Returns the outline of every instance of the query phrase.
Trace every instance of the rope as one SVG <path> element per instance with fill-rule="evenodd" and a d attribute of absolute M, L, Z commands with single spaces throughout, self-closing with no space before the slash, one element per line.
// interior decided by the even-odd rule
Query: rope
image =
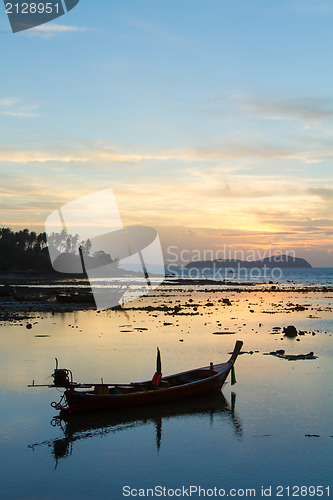
<path fill-rule="evenodd" d="M 234 362 L 233 360 L 229 360 L 227 363 L 232 365 L 231 372 L 231 385 L 237 384 L 236 383 L 236 378 L 235 373 Z"/>
<path fill-rule="evenodd" d="M 63 402 L 65 398 L 65 394 L 64 393 L 61 397 L 60 401 L 58 403 L 54 401 L 52 402 L 51 403 L 51 407 L 55 408 L 57 410 L 63 410 L 67 408 L 66 404 L 63 404 Z"/>
<path fill-rule="evenodd" d="M 65 427 L 64 427 L 62 419 L 58 416 L 57 417 L 53 417 L 50 423 L 53 427 L 60 427 L 65 433 Z"/>

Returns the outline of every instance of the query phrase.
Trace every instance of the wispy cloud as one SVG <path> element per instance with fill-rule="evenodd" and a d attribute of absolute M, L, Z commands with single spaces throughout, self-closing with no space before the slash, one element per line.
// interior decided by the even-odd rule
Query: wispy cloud
<path fill-rule="evenodd" d="M 320 187 L 312 187 L 308 189 L 309 194 L 311 195 L 315 195 L 325 200 L 329 200 L 333 201 L 333 190 L 332 188 Z"/>
<path fill-rule="evenodd" d="M 326 145 L 320 143 L 316 149 L 315 144 L 309 144 L 307 148 L 302 142 L 291 146 L 252 141 L 251 145 L 245 143 L 225 140 L 223 146 L 196 147 L 186 146 L 179 148 L 145 148 L 135 151 L 131 151 L 114 146 L 89 145 L 76 148 L 69 148 L 59 145 L 56 150 L 33 149 L 18 149 L 0 148 L 0 162 L 25 163 L 42 162 L 75 163 L 88 163 L 95 162 L 95 164 L 134 163 L 176 161 L 188 163 L 204 162 L 208 165 L 221 162 L 225 163 L 224 173 L 251 169 L 251 164 L 245 164 L 254 160 L 266 160 L 273 161 L 277 160 L 298 162 L 302 164 L 310 164 L 321 163 L 333 158 L 333 150 L 328 142 Z M 22 109 L 12 110 L 0 110 L 0 113 L 13 116 L 24 117 L 37 116 L 37 113 Z M 238 164 L 225 164 L 232 161 Z"/>
<path fill-rule="evenodd" d="M 296 98 L 283 101 L 263 100 L 254 99 L 244 103 L 244 108 L 253 113 L 257 113 L 269 120 L 288 121 L 301 121 L 305 128 L 315 128 L 322 123 L 333 118 L 333 103 L 331 99 L 312 98 Z"/>
<path fill-rule="evenodd" d="M 142 32 L 165 44 L 166 44 L 175 48 L 189 48 L 190 46 L 189 42 L 184 38 L 165 31 L 159 26 L 155 23 L 150 22 L 145 20 L 136 19 L 131 21 L 130 20 L 130 25 L 136 28 Z"/>
<path fill-rule="evenodd" d="M 0 111 L 0 114 L 14 117 L 21 118 L 31 118 L 41 116 L 41 114 L 39 113 L 33 112 L 15 111 Z"/>
<path fill-rule="evenodd" d="M 270 144 L 256 144 L 254 142 L 252 146 L 239 144 L 237 146 L 226 143 L 225 147 L 208 148 L 204 149 L 196 148 L 183 150 L 180 156 L 189 161 L 215 161 L 228 160 L 240 158 L 254 158 L 269 159 L 296 160 L 305 163 L 319 163 L 324 161 L 333 157 L 333 150 L 320 151 L 310 149 L 301 150 L 285 146 L 281 146 Z"/>
<path fill-rule="evenodd" d="M 68 163 L 77 163 L 75 162 L 86 163 L 94 162 L 103 163 L 121 163 L 126 162 L 133 163 L 153 160 L 162 160 L 167 158 L 162 155 L 157 156 L 149 154 L 118 152 L 119 151 L 97 150 L 82 149 L 58 152 L 35 150 L 15 150 L 0 148 L 0 162 L 8 162 L 25 164 L 28 163 L 45 163 L 49 162 Z"/>
<path fill-rule="evenodd" d="M 14 97 L 6 97 L 8 98 L 4 98 L 0 99 L 0 108 L 5 108 L 10 107 L 15 104 L 20 100 Z"/>
<path fill-rule="evenodd" d="M 47 23 L 42 25 L 32 28 L 23 33 L 29 36 L 42 36 L 46 38 L 62 34 L 73 33 L 80 33 L 90 31 L 92 29 L 85 27 L 66 25 L 62 25 L 54 23 Z"/>
<path fill-rule="evenodd" d="M 297 11 L 309 14 L 324 14 L 324 15 L 333 13 L 333 6 L 331 1 L 322 1 L 318 0 L 314 3 L 313 0 L 300 0 L 302 1 L 297 0 L 294 4 L 293 8 Z"/>
<path fill-rule="evenodd" d="M 36 111 L 38 105 L 28 105 L 24 103 L 18 98 L 13 97 L 4 98 L 0 99 L 0 114 L 18 118 L 32 118 L 37 117 L 42 115 Z"/>

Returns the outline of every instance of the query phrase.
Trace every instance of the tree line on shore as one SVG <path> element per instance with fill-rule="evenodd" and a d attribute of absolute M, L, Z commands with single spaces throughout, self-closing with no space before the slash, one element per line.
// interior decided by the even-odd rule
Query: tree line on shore
<path fill-rule="evenodd" d="M 50 259 L 48 249 L 48 245 L 52 245 L 57 248 L 59 252 L 64 253 L 77 254 L 79 246 L 82 248 L 84 255 L 90 255 L 91 245 L 90 240 L 80 241 L 79 235 L 68 235 L 64 230 L 59 233 L 53 233 L 47 236 L 45 232 L 37 233 L 26 228 L 15 232 L 9 228 L 0 228 L 0 272 L 24 272 L 29 271 L 50 272 L 54 272 Z"/>

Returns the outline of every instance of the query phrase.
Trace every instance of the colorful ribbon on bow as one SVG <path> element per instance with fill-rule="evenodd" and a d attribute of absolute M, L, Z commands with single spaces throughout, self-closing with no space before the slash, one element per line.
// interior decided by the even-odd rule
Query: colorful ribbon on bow
<path fill-rule="evenodd" d="M 231 385 L 237 384 L 236 383 L 236 378 L 235 373 L 234 362 L 233 360 L 229 360 L 228 363 L 232 365 L 231 372 Z"/>

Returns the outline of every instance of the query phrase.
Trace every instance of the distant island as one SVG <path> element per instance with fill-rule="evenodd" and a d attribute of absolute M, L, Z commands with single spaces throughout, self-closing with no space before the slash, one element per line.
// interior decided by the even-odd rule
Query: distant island
<path fill-rule="evenodd" d="M 220 259 L 204 261 L 193 261 L 185 265 L 186 269 L 219 269 L 232 268 L 230 269 L 245 268 L 312 268 L 311 264 L 305 260 L 305 259 L 287 255 L 274 255 L 260 260 L 252 261 L 233 259 L 225 259 L 227 260 Z"/>

